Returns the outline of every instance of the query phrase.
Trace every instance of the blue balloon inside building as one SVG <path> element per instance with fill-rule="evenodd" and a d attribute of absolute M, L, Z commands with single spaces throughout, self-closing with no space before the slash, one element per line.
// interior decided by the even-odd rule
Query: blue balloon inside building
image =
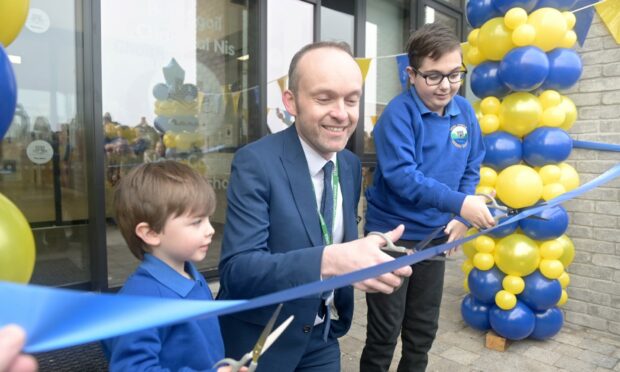
<path fill-rule="evenodd" d="M 568 133 L 560 128 L 546 127 L 542 127 L 535 130 L 525 137 L 522 144 L 523 160 L 533 166 L 542 166 L 550 164 L 554 164 L 562 162 L 568 158 L 572 150 L 573 144 L 572 139 Z"/>
<path fill-rule="evenodd" d="M 12 122 L 17 103 L 17 88 L 15 76 L 9 59 L 2 45 L 0 43 L 0 140 L 3 138 Z"/>

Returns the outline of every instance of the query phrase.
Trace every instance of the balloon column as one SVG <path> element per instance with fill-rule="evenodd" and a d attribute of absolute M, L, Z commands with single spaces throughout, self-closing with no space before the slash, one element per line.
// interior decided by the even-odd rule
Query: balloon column
<path fill-rule="evenodd" d="M 0 194 L 0 280 L 28 283 L 34 269 L 35 257 L 35 247 L 34 238 L 27 220 L 15 205 L 7 198 Z M 5 48 L 16 38 L 24 24 L 29 8 L 29 0 L 0 0 L 0 141 L 2 140 L 12 122 L 15 112 L 17 101 L 17 89 L 15 76 Z"/>
<path fill-rule="evenodd" d="M 575 0 L 470 0 L 467 5 L 468 20 L 475 29 L 468 35 L 468 45 L 464 53 L 465 62 L 474 66 L 471 78 L 471 90 L 482 100 L 473 104 L 485 139 L 487 153 L 483 163 L 478 193 L 495 193 L 500 202 L 512 208 L 526 208 L 551 199 L 575 188 L 580 184 L 576 170 L 564 162 L 572 151 L 572 140 L 567 131 L 577 119 L 577 111 L 573 102 L 560 92 L 572 87 L 579 80 L 582 70 L 581 58 L 572 48 L 576 41 L 575 16 L 569 11 Z M 539 213 L 537 218 L 528 218 L 501 228 L 466 243 L 464 249 L 467 258 L 462 267 L 466 275 L 465 286 L 468 292 L 461 305 L 462 316 L 469 325 L 480 330 L 492 329 L 504 338 L 515 340 L 527 338 L 544 339 L 556 334 L 563 325 L 563 313 L 557 308 L 566 302 L 569 276 L 565 270 L 574 257 L 574 245 L 565 234 L 569 221 L 566 210 L 559 205 Z"/>

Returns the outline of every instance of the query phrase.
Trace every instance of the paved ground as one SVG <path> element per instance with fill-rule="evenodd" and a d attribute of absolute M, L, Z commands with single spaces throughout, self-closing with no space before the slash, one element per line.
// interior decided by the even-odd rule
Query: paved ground
<path fill-rule="evenodd" d="M 496 371 L 500 372 L 517 371 L 620 371 L 620 337 L 588 329 L 567 325 L 554 337 L 545 341 L 525 340 L 511 343 L 506 352 L 499 352 L 484 347 L 485 334 L 469 327 L 464 323 L 460 314 L 460 304 L 464 294 L 463 284 L 464 275 L 460 269 L 462 254 L 457 260 L 448 262 L 447 266 L 443 299 L 438 336 L 430 352 L 428 371 Z M 343 372 L 359 371 L 359 359 L 364 345 L 366 333 L 366 307 L 364 294 L 356 290 L 356 304 L 353 325 L 348 335 L 341 339 L 342 365 Z M 395 371 L 400 356 L 399 343 L 390 371 Z"/>

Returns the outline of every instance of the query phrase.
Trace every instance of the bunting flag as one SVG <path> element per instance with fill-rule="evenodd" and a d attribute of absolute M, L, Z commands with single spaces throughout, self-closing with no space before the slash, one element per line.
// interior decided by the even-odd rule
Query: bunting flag
<path fill-rule="evenodd" d="M 372 125 L 374 126 L 376 123 L 378 119 L 378 116 L 376 115 L 371 115 L 370 117 Z"/>
<path fill-rule="evenodd" d="M 573 31 L 576 33 L 578 42 L 580 46 L 583 46 L 588 33 L 591 26 L 595 10 L 593 5 L 600 0 L 578 0 L 574 5 L 571 10 L 574 14 L 576 18 L 576 22 Z"/>
<path fill-rule="evenodd" d="M 287 89 L 287 85 L 288 77 L 289 76 L 285 75 L 277 79 L 277 82 L 281 92 L 282 93 Z"/>
<path fill-rule="evenodd" d="M 355 59 L 359 66 L 362 73 L 363 82 L 364 81 L 365 81 L 370 65 L 372 59 L 370 58 L 357 58 Z"/>
<path fill-rule="evenodd" d="M 399 79 L 401 83 L 402 89 L 404 90 L 408 89 L 408 83 L 409 77 L 407 72 L 406 69 L 409 65 L 408 57 L 407 54 L 401 54 L 395 56 L 399 73 Z"/>
<path fill-rule="evenodd" d="M 620 44 L 620 1 L 616 0 L 609 0 L 602 2 L 595 5 L 597 11 L 599 15 L 615 40 L 617 44 Z"/>

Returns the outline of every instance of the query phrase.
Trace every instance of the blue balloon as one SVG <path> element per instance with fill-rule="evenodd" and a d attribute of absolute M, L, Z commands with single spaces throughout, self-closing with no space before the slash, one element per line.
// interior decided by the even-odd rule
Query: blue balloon
<path fill-rule="evenodd" d="M 534 312 L 535 318 L 535 328 L 529 337 L 533 339 L 544 340 L 549 338 L 557 334 L 563 326 L 564 318 L 562 311 L 557 307 L 553 307 L 543 312 Z"/>
<path fill-rule="evenodd" d="M 515 232 L 519 225 L 519 220 L 506 225 L 496 228 L 488 233 L 486 234 L 495 238 L 501 238 L 509 235 Z M 494 217 L 497 215 L 504 214 L 505 212 L 494 208 L 489 210 Z M 498 225 L 502 223 L 511 217 L 505 217 L 498 220 Z M 503 204 L 498 201 L 498 204 L 502 205 Z"/>
<path fill-rule="evenodd" d="M 530 308 L 535 311 L 543 311 L 555 306 L 561 297 L 562 291 L 561 285 L 559 281 L 555 279 L 548 279 L 541 274 L 539 270 L 537 270 L 524 278 L 525 287 L 522 293 L 517 296 L 519 300 L 526 304 Z"/>
<path fill-rule="evenodd" d="M 486 152 L 483 164 L 492 168 L 497 171 L 500 171 L 506 167 L 520 163 L 522 159 L 522 144 L 520 139 L 508 133 L 501 131 L 497 131 L 483 137 L 486 149 Z"/>
<path fill-rule="evenodd" d="M 554 8 L 561 11 L 571 10 L 575 4 L 577 0 L 538 0 L 538 5 L 537 3 L 534 9 L 538 9 L 546 7 L 550 8 Z"/>
<path fill-rule="evenodd" d="M 154 97 L 159 100 L 168 100 L 170 91 L 169 86 L 163 83 L 158 83 L 153 87 L 153 91 L 152 92 Z"/>
<path fill-rule="evenodd" d="M 547 77 L 549 70 L 549 62 L 546 53 L 540 48 L 533 46 L 527 46 L 513 49 L 506 54 L 500 63 L 499 68 L 499 78 L 504 84 L 514 91 L 530 91 L 536 89 L 541 86 Z"/>
<path fill-rule="evenodd" d="M 566 211 L 561 205 L 548 208 L 534 215 L 544 218 L 546 220 L 534 218 L 526 218 L 519 221 L 519 225 L 522 231 L 529 237 L 535 240 L 550 240 L 558 238 L 566 232 L 569 222 L 569 217 Z"/>
<path fill-rule="evenodd" d="M 502 16 L 503 14 L 498 11 L 493 5 L 493 0 L 469 0 L 466 5 L 467 19 L 470 25 L 474 28 L 478 28 L 482 26 L 485 22 L 493 18 Z"/>
<path fill-rule="evenodd" d="M 510 89 L 503 83 L 499 77 L 499 62 L 491 61 L 487 61 L 478 65 L 473 69 L 471 77 L 471 89 L 474 94 L 481 99 L 490 96 L 494 96 L 498 98 L 502 98 L 510 93 Z"/>
<path fill-rule="evenodd" d="M 493 3 L 496 9 L 503 15 L 509 10 L 515 7 L 519 7 L 524 9 L 529 14 L 535 7 L 537 3 L 537 0 L 493 0 Z"/>
<path fill-rule="evenodd" d="M 12 122 L 15 112 L 17 101 L 17 86 L 15 76 L 9 59 L 2 45 L 0 43 L 0 141 L 3 138 Z"/>
<path fill-rule="evenodd" d="M 491 328 L 489 321 L 489 312 L 490 306 L 477 300 L 470 293 L 463 298 L 461 306 L 461 313 L 464 320 L 470 327 L 481 331 L 485 331 Z"/>
<path fill-rule="evenodd" d="M 509 310 L 501 310 L 498 306 L 494 305 L 489 313 L 489 319 L 491 326 L 495 332 L 506 339 L 515 340 L 519 340 L 524 339 L 532 333 L 535 327 L 535 316 L 531 309 L 526 305 L 519 301 L 517 301 L 515 307 Z"/>
<path fill-rule="evenodd" d="M 483 271 L 473 267 L 468 276 L 468 285 L 471 293 L 477 300 L 487 304 L 495 304 L 495 296 L 498 291 L 502 290 L 502 281 L 505 276 L 506 275 L 495 266 L 489 270 Z"/>
<path fill-rule="evenodd" d="M 533 131 L 523 139 L 522 149 L 523 153 L 523 160 L 532 166 L 542 166 L 550 164 L 554 164 L 562 162 L 568 158 L 572 150 L 573 143 L 572 139 L 568 133 L 562 129 L 550 127 L 540 127 Z"/>
<path fill-rule="evenodd" d="M 576 51 L 572 49 L 562 48 L 557 48 L 547 53 L 547 55 L 549 62 L 549 73 L 546 80 L 541 87 L 544 89 L 563 90 L 569 89 L 575 85 L 579 79 L 581 75 L 583 67 L 581 59 Z"/>

